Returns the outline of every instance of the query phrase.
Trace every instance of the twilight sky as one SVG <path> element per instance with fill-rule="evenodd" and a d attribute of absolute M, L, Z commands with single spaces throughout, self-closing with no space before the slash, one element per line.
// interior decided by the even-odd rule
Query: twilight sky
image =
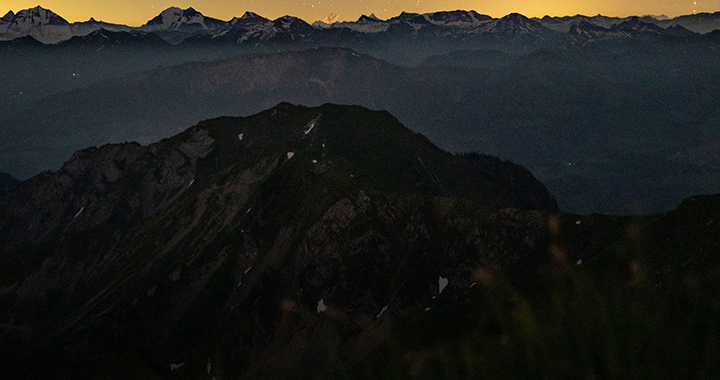
<path fill-rule="evenodd" d="M 275 18 L 289 14 L 311 22 L 336 14 L 339 20 L 355 20 L 362 14 L 374 13 L 382 19 L 393 17 L 404 11 L 419 13 L 458 9 L 473 10 L 496 17 L 501 17 L 512 12 L 518 12 L 530 17 L 548 15 L 556 16 L 582 14 L 589 15 L 602 14 L 612 16 L 620 16 L 654 14 L 665 14 L 671 17 L 696 12 L 720 12 L 720 0 L 496 0 L 3 0 L 0 4 L 0 14 L 11 10 L 16 11 L 41 5 L 52 10 L 69 21 L 84 21 L 92 17 L 100 20 L 137 26 L 143 24 L 169 6 L 192 7 L 207 16 L 228 20 L 235 16 L 241 16 L 247 9 L 269 18 Z"/>

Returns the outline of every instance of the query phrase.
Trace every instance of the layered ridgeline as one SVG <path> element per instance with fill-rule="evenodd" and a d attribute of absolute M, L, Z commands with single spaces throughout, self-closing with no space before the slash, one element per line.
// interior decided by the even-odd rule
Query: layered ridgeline
<path fill-rule="evenodd" d="M 252 54 L 211 62 L 191 63 L 129 75 L 31 102 L 25 107 L 13 105 L 0 115 L 4 133 L 0 141 L 0 169 L 22 179 L 58 166 L 76 150 L 109 142 L 138 141 L 145 144 L 180 133 L 181 127 L 221 115 L 250 115 L 284 101 L 315 106 L 330 102 L 388 110 L 412 130 L 424 134 L 436 145 L 452 152 L 482 152 L 523 164 L 548 186 L 563 210 L 584 213 L 640 214 L 668 211 L 689 195 L 720 192 L 720 146 L 714 134 L 720 124 L 720 110 L 716 101 L 720 80 L 720 50 L 716 44 L 644 46 L 621 52 L 589 48 L 519 54 L 496 51 L 465 51 L 432 57 L 419 67 L 403 67 L 345 48 L 326 48 L 268 54 Z M 111 46 L 98 52 L 92 47 L 70 58 L 86 57 L 88 70 L 110 71 L 96 59 L 101 53 L 113 58 Z M 86 71 L 71 65 L 80 74 L 66 78 L 47 76 L 62 81 L 87 81 Z M 158 56 L 159 47 L 144 51 Z"/>
<path fill-rule="evenodd" d="M 171 138 L 147 146 L 131 143 L 80 150 L 56 172 L 42 174 L 0 192 L 0 362 L 3 372 L 30 378 L 331 378 L 506 377 L 532 377 L 542 373 L 574 377 L 608 373 L 617 377 L 635 373 L 710 373 L 716 361 L 717 331 L 712 329 L 717 311 L 718 198 L 694 198 L 675 212 L 650 218 L 582 217 L 557 213 L 554 200 L 526 169 L 488 156 L 448 154 L 404 127 L 388 113 L 347 106 L 298 107 L 285 103 L 248 118 L 223 118 L 205 121 Z M 654 344 L 661 330 L 674 350 L 655 350 L 648 361 L 642 339 Z M 554 360 L 527 360 L 554 352 Z M 676 343 L 683 333 L 693 338 Z"/>

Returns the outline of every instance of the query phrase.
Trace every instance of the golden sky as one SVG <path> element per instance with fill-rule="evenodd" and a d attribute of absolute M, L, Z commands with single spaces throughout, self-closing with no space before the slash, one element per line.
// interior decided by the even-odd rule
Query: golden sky
<path fill-rule="evenodd" d="M 404 11 L 419 13 L 458 9 L 473 10 L 496 17 L 501 17 L 509 13 L 518 12 L 530 17 L 549 15 L 557 16 L 581 14 L 590 15 L 602 14 L 612 16 L 643 15 L 647 14 L 675 16 L 697 12 L 711 12 L 720 11 L 720 0 L 694 1 L 690 0 L 468 0 L 255 0 L 47 0 L 0 0 L 0 14 L 10 10 L 17 11 L 39 5 L 52 10 L 69 21 L 84 21 L 92 17 L 99 20 L 136 26 L 143 24 L 171 5 L 183 8 L 192 7 L 207 16 L 228 20 L 249 10 L 269 18 L 275 18 L 285 15 L 297 16 L 309 22 L 326 18 L 329 14 L 337 14 L 340 20 L 355 20 L 362 14 L 374 13 L 382 19 L 393 17 Z"/>

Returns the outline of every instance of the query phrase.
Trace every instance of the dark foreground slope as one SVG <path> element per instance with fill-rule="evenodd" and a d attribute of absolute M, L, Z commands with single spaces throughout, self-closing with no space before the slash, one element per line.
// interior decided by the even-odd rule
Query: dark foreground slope
<path fill-rule="evenodd" d="M 146 147 L 135 144 L 109 145 L 77 152 L 60 170 L 35 177 L 0 194 L 0 370 L 30 378 L 325 378 L 468 378 L 539 377 L 548 372 L 556 377 L 623 376 L 652 365 L 664 371 L 678 357 L 691 369 L 711 370 L 718 336 L 711 323 L 718 312 L 717 271 L 718 229 L 716 197 L 687 201 L 677 212 L 648 218 L 584 217 L 560 214 L 551 195 L 525 169 L 484 155 L 457 156 L 439 150 L 422 136 L 409 131 L 388 113 L 331 104 L 312 109 L 284 104 L 249 118 L 223 118 L 203 122 L 179 135 Z M 683 335 L 693 334 L 688 343 L 642 357 L 645 348 Z M 673 325 L 680 328 L 657 341 L 655 334 Z M 542 356 L 551 347 L 555 361 Z"/>
<path fill-rule="evenodd" d="M 460 304 L 448 302 L 395 325 L 388 339 L 356 370 L 363 374 L 354 378 L 581 379 L 673 379 L 678 378 L 711 379 L 720 377 L 720 332 L 716 322 L 720 314 L 720 195 L 690 197 L 675 210 L 662 215 L 624 218 L 596 216 L 577 218 L 561 216 L 550 223 L 555 239 L 548 251 L 554 259 L 531 270 L 534 281 L 531 288 L 524 287 L 516 278 L 516 267 L 510 266 L 500 273 L 479 267 L 475 276 L 478 283 Z M 579 258 L 572 253 L 589 242 L 596 244 L 602 241 L 594 256 Z"/>
<path fill-rule="evenodd" d="M 390 113 L 330 105 L 312 109 L 283 104 L 250 118 L 223 118 L 204 122 L 172 138 L 146 147 L 136 144 L 110 145 L 78 152 L 58 171 L 34 177 L 2 195 L 0 229 L 2 346 L 5 355 L 34 358 L 53 357 L 84 365 L 120 350 L 146 359 L 152 371 L 166 377 L 172 363 L 188 362 L 186 372 L 204 368 L 209 355 L 217 371 L 229 370 L 228 375 L 245 373 L 286 350 L 287 367 L 297 367 L 311 354 L 321 369 L 361 360 L 375 345 L 360 338 L 365 330 L 379 341 L 386 335 L 374 319 L 387 306 L 386 315 L 406 316 L 423 310 L 438 292 L 438 277 L 452 278 L 453 286 L 470 286 L 472 267 L 482 259 L 498 267 L 538 253 L 543 245 L 545 222 L 540 212 L 495 214 L 501 207 L 555 211 L 555 201 L 526 169 L 489 157 L 473 155 L 461 157 L 441 151 L 422 136 L 405 129 Z M 329 308 L 320 315 L 316 309 L 320 301 Z"/>
<path fill-rule="evenodd" d="M 12 176 L 6 173 L 0 172 L 0 191 L 2 191 L 7 190 L 16 185 L 20 183 L 20 181 Z"/>

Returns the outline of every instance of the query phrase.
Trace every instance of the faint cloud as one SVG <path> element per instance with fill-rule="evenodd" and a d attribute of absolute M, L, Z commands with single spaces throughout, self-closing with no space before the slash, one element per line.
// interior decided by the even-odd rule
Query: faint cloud
<path fill-rule="evenodd" d="M 323 19 L 321 21 L 325 22 L 323 23 L 331 24 L 337 22 L 339 19 L 339 15 L 335 13 L 331 13 Z"/>

